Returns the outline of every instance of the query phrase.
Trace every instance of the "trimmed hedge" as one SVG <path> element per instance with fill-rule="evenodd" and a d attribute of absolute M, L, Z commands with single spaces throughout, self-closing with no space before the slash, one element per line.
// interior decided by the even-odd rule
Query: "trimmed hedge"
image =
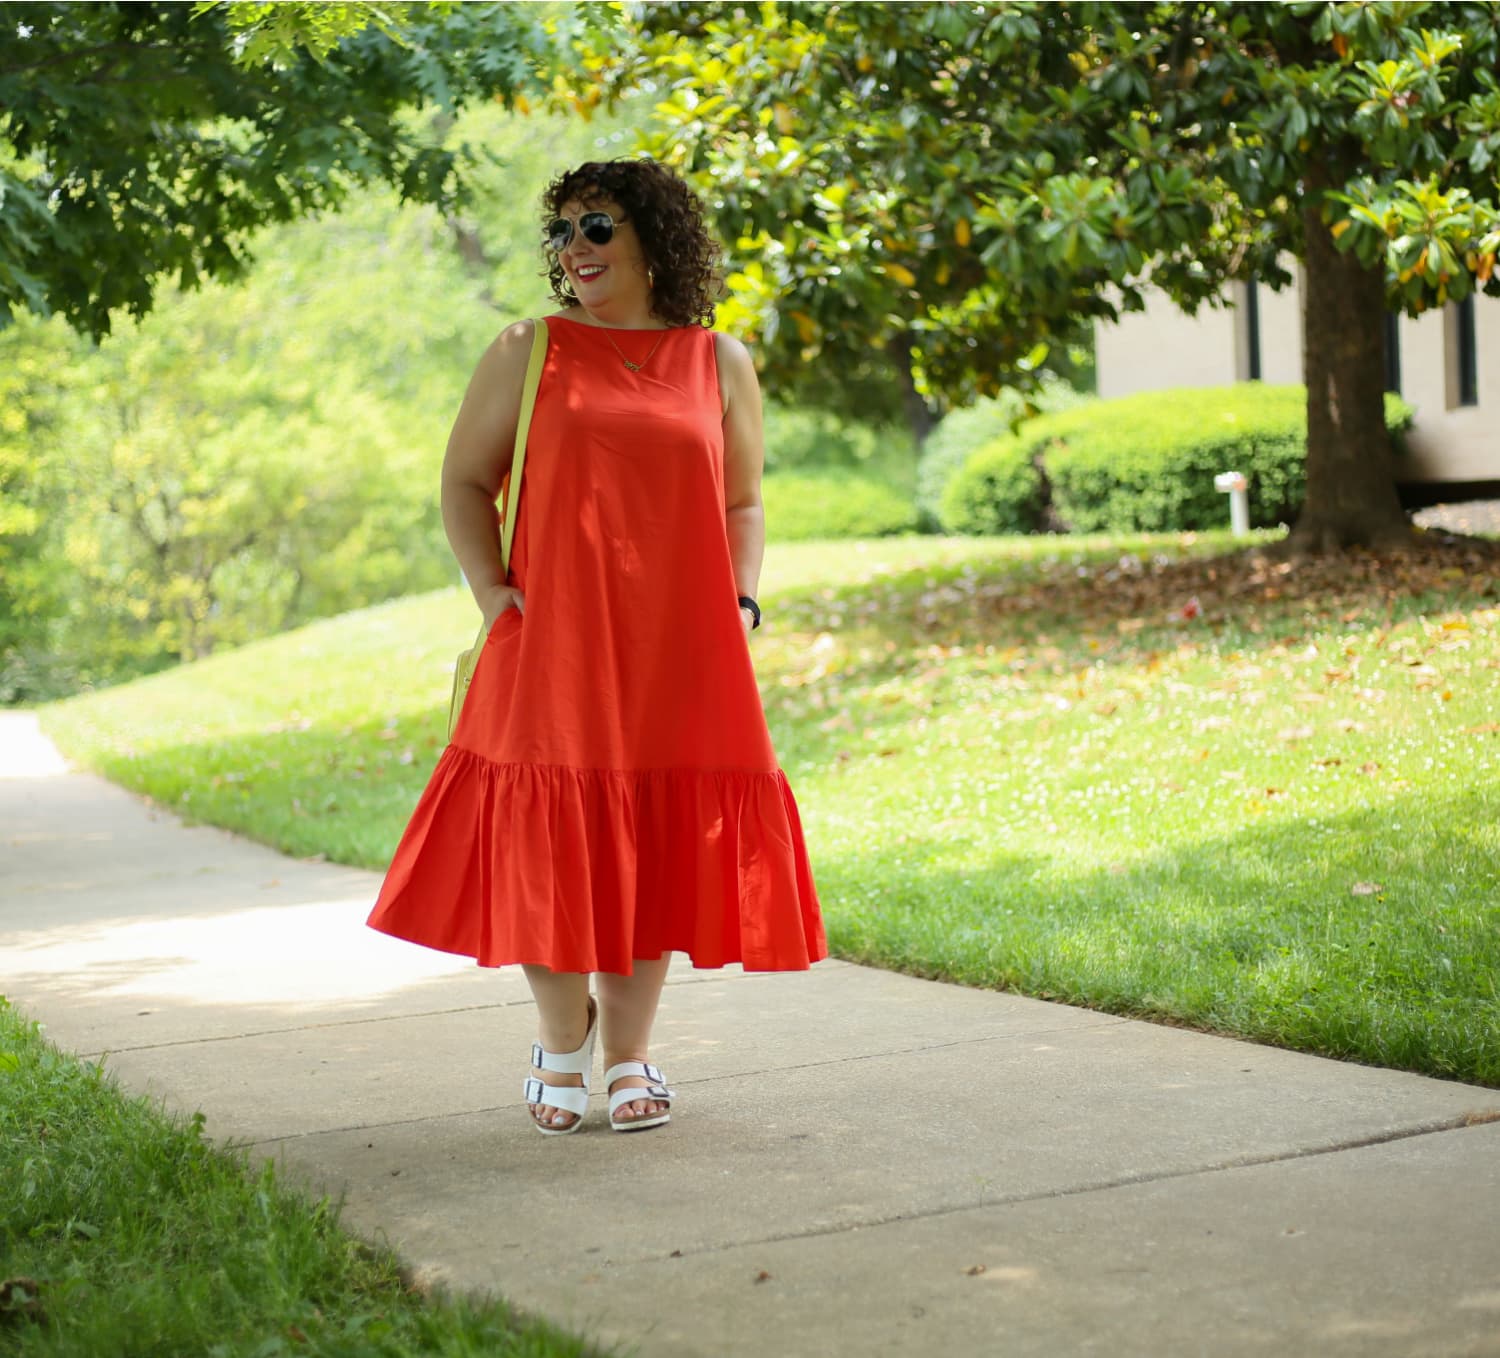
<path fill-rule="evenodd" d="M 1252 527 L 1272 526 L 1293 518 L 1303 499 L 1306 444 L 1304 388 L 1243 383 L 1228 387 L 1176 389 L 1141 393 L 1037 418 L 1012 437 L 996 440 L 973 455 L 949 484 L 942 501 L 941 520 L 949 530 L 983 535 L 1037 530 L 1050 501 L 1051 516 L 1074 532 L 1187 531 L 1222 526 L 1229 516 L 1225 496 L 1214 489 L 1214 476 L 1230 469 L 1247 474 Z M 1415 411 L 1397 396 L 1386 394 L 1386 423 L 1398 445 Z M 1030 489 L 1023 467 L 1037 474 L 1037 491 Z"/>
<path fill-rule="evenodd" d="M 982 398 L 969 406 L 948 413 L 931 433 L 922 448 L 917 477 L 917 506 L 924 529 L 949 527 L 942 510 L 943 493 L 968 459 L 981 449 L 1015 432 L 1026 420 L 1026 399 L 1018 392 L 1007 388 L 996 398 Z M 1060 379 L 1047 379 L 1033 398 L 1035 408 L 1046 414 L 1076 407 L 1089 399 Z"/>
<path fill-rule="evenodd" d="M 949 480 L 939 504 L 938 521 L 945 530 L 961 533 L 1000 535 L 1033 533 L 1041 530 L 1047 499 L 1043 480 L 1029 437 L 1006 435 L 985 444 L 967 460 Z"/>
<path fill-rule="evenodd" d="M 894 535 L 914 530 L 918 516 L 911 500 L 886 483 L 850 472 L 832 469 L 815 472 L 775 472 L 761 482 L 769 538 L 780 541 L 826 538 L 861 538 Z"/>

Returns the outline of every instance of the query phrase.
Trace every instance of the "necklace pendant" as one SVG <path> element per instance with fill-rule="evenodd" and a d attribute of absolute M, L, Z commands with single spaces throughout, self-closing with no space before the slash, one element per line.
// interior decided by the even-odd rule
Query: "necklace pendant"
<path fill-rule="evenodd" d="M 640 371 L 643 365 L 634 363 L 627 359 L 623 359 L 624 364 L 631 372 L 636 372 Z"/>

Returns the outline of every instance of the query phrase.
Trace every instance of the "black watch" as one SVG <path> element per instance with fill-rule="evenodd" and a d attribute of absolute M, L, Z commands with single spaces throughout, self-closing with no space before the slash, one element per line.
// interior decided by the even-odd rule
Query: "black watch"
<path fill-rule="evenodd" d="M 755 599 L 749 596 L 739 596 L 738 603 L 741 609 L 748 609 L 752 615 L 752 631 L 761 625 L 761 610 Z"/>

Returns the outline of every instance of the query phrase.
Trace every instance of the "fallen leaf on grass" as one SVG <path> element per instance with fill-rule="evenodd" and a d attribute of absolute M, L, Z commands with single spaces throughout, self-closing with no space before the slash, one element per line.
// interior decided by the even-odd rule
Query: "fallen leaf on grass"
<path fill-rule="evenodd" d="M 1461 729 L 1463 734 L 1487 734 L 1500 733 L 1500 722 L 1490 722 Z"/>
<path fill-rule="evenodd" d="M 40 1287 L 36 1280 L 29 1277 L 15 1277 L 0 1282 L 0 1319 L 24 1319 L 40 1323 L 46 1318 L 40 1300 Z"/>
<path fill-rule="evenodd" d="M 1368 776 L 1372 776 L 1380 771 L 1381 767 L 1379 763 L 1371 761 L 1361 765 L 1359 771 L 1360 773 Z"/>
<path fill-rule="evenodd" d="M 1285 729 L 1278 733 L 1278 740 L 1289 743 L 1310 738 L 1316 733 L 1312 726 L 1298 726 Z"/>
<path fill-rule="evenodd" d="M 1328 757 L 1313 760 L 1315 767 L 1326 768 L 1337 767 L 1341 765 L 1343 761 L 1339 758 L 1335 757 Z"/>
<path fill-rule="evenodd" d="M 1369 882 L 1355 882 L 1350 889 L 1353 896 L 1371 896 L 1381 894 L 1384 889 L 1382 885 Z"/>

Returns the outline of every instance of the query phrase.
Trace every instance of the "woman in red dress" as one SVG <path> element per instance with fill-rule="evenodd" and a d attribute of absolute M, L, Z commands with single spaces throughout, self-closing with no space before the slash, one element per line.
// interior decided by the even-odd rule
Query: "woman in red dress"
<path fill-rule="evenodd" d="M 719 258 L 691 189 L 669 169 L 647 159 L 586 164 L 557 178 L 544 197 L 550 282 L 562 310 L 548 319 L 548 345 L 529 433 L 509 575 L 502 572 L 496 499 L 509 468 L 534 324 L 520 321 L 503 332 L 478 363 L 450 437 L 442 475 L 442 509 L 450 542 L 482 612 L 488 634 L 458 724 L 402 839 L 369 922 L 374 928 L 427 946 L 473 956 L 482 965 L 522 964 L 537 1004 L 540 1030 L 524 1095 L 537 1129 L 552 1136 L 578 1130 L 586 1109 L 595 1038 L 602 1035 L 610 1126 L 623 1132 L 665 1124 L 673 1095 L 648 1057 L 651 1031 L 672 952 L 686 952 L 696 968 L 805 969 L 827 951 L 795 800 L 773 752 L 746 643 L 760 616 L 755 594 L 764 549 L 761 402 L 754 366 L 742 343 L 710 329 Z"/>

